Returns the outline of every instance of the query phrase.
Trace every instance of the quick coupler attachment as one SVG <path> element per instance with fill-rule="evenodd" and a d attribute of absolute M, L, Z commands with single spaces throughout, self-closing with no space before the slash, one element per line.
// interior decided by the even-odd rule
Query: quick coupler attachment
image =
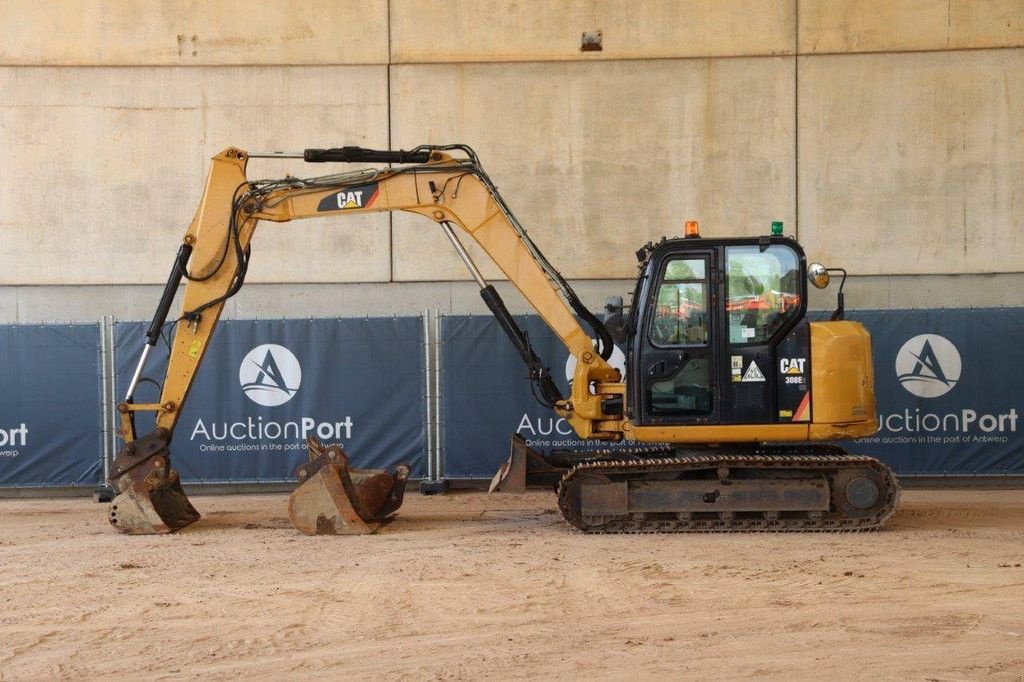
<path fill-rule="evenodd" d="M 374 532 L 401 506 L 410 469 L 406 464 L 401 464 L 392 472 L 376 469 L 355 469 L 349 467 L 349 458 L 339 445 L 326 446 L 310 437 L 307 441 L 309 461 L 296 469 L 296 476 L 300 483 L 289 499 L 288 512 L 289 518 L 296 529 L 307 535 L 336 534 L 369 534 Z"/>
<path fill-rule="evenodd" d="M 126 534 L 162 534 L 174 532 L 198 520 L 201 516 L 190 503 L 182 488 L 178 473 L 170 467 L 169 434 L 165 429 L 159 428 L 153 432 L 125 445 L 113 461 L 109 481 L 117 493 L 109 508 L 109 521 L 113 527 Z"/>

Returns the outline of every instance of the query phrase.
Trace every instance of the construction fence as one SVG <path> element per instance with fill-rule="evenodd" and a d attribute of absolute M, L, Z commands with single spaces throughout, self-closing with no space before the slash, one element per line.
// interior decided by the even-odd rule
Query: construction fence
<path fill-rule="evenodd" d="M 419 317 L 287 320 L 227 320 L 220 324 L 176 427 L 171 453 L 185 483 L 290 483 L 295 467 L 305 459 L 305 437 L 343 444 L 357 467 L 387 467 L 407 461 L 415 476 L 432 480 L 489 478 L 507 455 L 510 434 L 519 433 L 537 450 L 610 446 L 579 441 L 566 422 L 534 401 L 524 367 L 497 324 L 489 317 L 440 315 L 429 310 Z M 1024 308 L 851 311 L 846 317 L 863 322 L 872 333 L 880 430 L 875 436 L 842 444 L 852 451 L 881 458 L 903 476 L 1024 477 L 1024 434 L 1018 389 L 1024 369 Z M 115 405 L 124 394 L 144 342 L 144 324 L 106 319 L 91 324 L 0 325 L 0 489 L 90 487 L 100 485 L 119 446 Z M 564 392 L 573 369 L 567 352 L 538 317 L 517 318 Z M 166 363 L 166 346 L 152 353 L 135 401 L 156 402 Z M 149 431 L 148 414 L 139 414 L 139 433 Z M 625 356 L 618 349 L 612 360 L 621 363 Z"/>

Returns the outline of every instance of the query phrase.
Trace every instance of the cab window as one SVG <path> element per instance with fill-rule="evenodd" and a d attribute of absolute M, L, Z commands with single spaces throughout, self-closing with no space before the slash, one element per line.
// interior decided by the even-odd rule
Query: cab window
<path fill-rule="evenodd" d="M 710 358 L 706 356 L 693 358 L 687 356 L 676 371 L 666 378 L 650 382 L 648 386 L 648 405 L 652 414 L 663 415 L 697 416 L 711 414 L 713 407 L 713 397 L 710 378 Z"/>
<path fill-rule="evenodd" d="M 799 259 L 795 251 L 785 245 L 773 245 L 762 251 L 758 245 L 726 247 L 726 306 L 730 344 L 764 344 L 789 321 L 799 315 L 801 305 Z"/>
<path fill-rule="evenodd" d="M 653 318 L 649 333 L 650 341 L 657 346 L 706 345 L 708 336 L 706 260 L 702 258 L 673 259 L 667 263 L 664 276 L 658 288 Z"/>

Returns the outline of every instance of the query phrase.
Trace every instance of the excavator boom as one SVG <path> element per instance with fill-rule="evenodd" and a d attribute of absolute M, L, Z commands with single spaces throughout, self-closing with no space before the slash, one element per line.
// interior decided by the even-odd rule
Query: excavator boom
<path fill-rule="evenodd" d="M 410 151 L 382 151 L 351 147 L 306 150 L 301 155 L 306 162 L 352 162 L 410 164 L 381 170 L 372 169 L 315 177 L 249 181 L 244 173 L 251 154 L 232 147 L 215 156 L 198 211 L 186 231 L 146 339 L 125 400 L 118 405 L 124 446 L 113 463 L 111 482 L 120 493 L 111 506 L 110 519 L 115 527 L 129 533 L 173 531 L 199 519 L 170 464 L 170 440 L 225 304 L 244 285 L 253 236 L 259 220 L 281 223 L 299 219 L 396 210 L 417 213 L 438 224 L 478 283 L 482 297 L 526 363 L 537 397 L 569 421 L 582 438 L 621 439 L 622 413 L 606 414 L 605 400 L 621 401 L 625 390 L 618 372 L 606 362 L 613 342 L 601 323 L 582 305 L 567 282 L 546 259 L 515 218 L 469 147 L 423 147 Z M 361 508 L 363 522 L 379 522 L 398 506 L 366 505 L 356 491 L 388 488 L 383 498 L 400 500 L 408 471 L 388 474 L 348 469 L 346 456 L 311 442 L 310 463 L 299 468 L 296 475 L 308 477 L 292 500 L 293 520 L 304 532 L 337 532 L 340 527 L 360 529 L 351 510 Z M 578 362 L 572 395 L 563 396 L 493 287 L 486 282 L 460 241 L 459 232 L 477 242 L 540 314 Z M 136 404 L 133 399 L 148 357 L 167 325 L 174 327 L 168 367 L 158 403 Z M 141 412 L 155 413 L 154 431 L 138 437 L 134 417 Z M 186 280 L 180 317 L 167 323 L 169 311 L 182 279 Z M 587 321 L 600 342 L 599 351 L 577 318 Z M 344 499 L 323 514 L 305 509 Z M 369 488 L 343 484 L 354 479 L 376 480 Z M 300 154 L 255 153 L 259 156 L 296 157 Z M 316 480 L 323 494 L 309 494 Z"/>

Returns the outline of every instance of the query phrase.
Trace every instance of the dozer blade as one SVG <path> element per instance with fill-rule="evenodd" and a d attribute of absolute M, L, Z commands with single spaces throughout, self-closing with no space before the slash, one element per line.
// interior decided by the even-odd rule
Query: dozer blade
<path fill-rule="evenodd" d="M 524 493 L 529 485 L 556 485 L 567 469 L 553 465 L 540 454 L 531 449 L 519 434 L 512 434 L 509 458 L 501 466 L 492 479 L 488 492 Z"/>
<path fill-rule="evenodd" d="M 160 431 L 143 437 L 125 446 L 114 461 L 110 481 L 119 492 L 110 504 L 108 518 L 113 527 L 126 534 L 162 534 L 174 532 L 198 520 L 200 515 L 191 504 L 183 490 L 177 472 L 170 468 L 168 442 Z"/>
<path fill-rule="evenodd" d="M 493 477 L 488 489 L 488 493 L 503 492 L 519 494 L 526 491 L 526 456 L 521 449 L 517 448 L 514 438 L 513 443 L 509 457 L 499 468 Z"/>
<path fill-rule="evenodd" d="M 348 457 L 339 445 L 325 446 L 310 438 L 308 444 L 311 461 L 298 467 L 295 474 L 301 483 L 289 499 L 288 513 L 294 528 L 308 535 L 333 534 L 372 534 L 394 512 L 401 506 L 409 473 L 408 465 L 399 465 L 394 473 L 378 470 L 350 469 Z"/>

